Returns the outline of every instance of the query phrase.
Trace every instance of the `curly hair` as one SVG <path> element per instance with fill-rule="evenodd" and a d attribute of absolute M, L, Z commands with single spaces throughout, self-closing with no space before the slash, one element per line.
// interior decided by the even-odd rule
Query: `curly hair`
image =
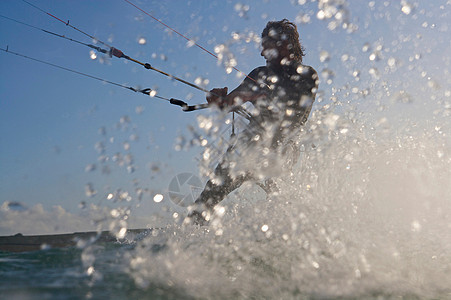
<path fill-rule="evenodd" d="M 293 58 L 301 62 L 302 62 L 302 57 L 305 56 L 304 52 L 305 50 L 300 43 L 299 36 L 296 25 L 286 19 L 279 21 L 272 21 L 268 22 L 262 33 L 262 38 L 269 38 L 276 41 L 288 40 L 290 53 L 292 54 Z"/>

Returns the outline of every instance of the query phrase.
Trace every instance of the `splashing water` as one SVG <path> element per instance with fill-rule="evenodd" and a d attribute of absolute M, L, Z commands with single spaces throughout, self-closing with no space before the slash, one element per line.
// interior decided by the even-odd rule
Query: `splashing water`
<path fill-rule="evenodd" d="M 322 298 L 333 297 L 356 297 L 372 294 L 378 296 L 415 295 L 421 298 L 449 293 L 449 282 L 441 275 L 450 273 L 451 236 L 444 234 L 451 229 L 449 204 L 451 169 L 451 152 L 445 146 L 442 136 L 434 130 L 418 133 L 414 139 L 410 134 L 400 135 L 393 140 L 388 133 L 380 135 L 375 129 L 358 121 L 343 120 L 331 112 L 326 111 L 313 114 L 311 122 L 316 124 L 311 136 L 303 143 L 312 146 L 303 153 L 301 167 L 289 177 L 278 180 L 281 193 L 265 198 L 264 193 L 250 185 L 235 194 L 234 198 L 219 208 L 223 214 L 216 214 L 208 228 L 170 227 L 155 233 L 154 237 L 144 241 L 143 247 L 135 250 L 130 259 L 130 273 L 141 287 L 146 288 L 149 283 L 159 282 L 162 286 L 179 288 L 191 295 L 201 298 L 218 297 L 258 298 L 277 297 L 287 299 L 309 296 Z M 149 248 L 161 243 L 168 248 L 150 256 Z"/>
<path fill-rule="evenodd" d="M 268 195 L 251 183 L 246 184 L 216 208 L 209 226 L 204 228 L 174 225 L 156 231 L 129 255 L 127 267 L 129 273 L 141 288 L 175 289 L 195 298 L 281 298 L 285 299 L 345 297 L 356 298 L 445 298 L 450 296 L 451 249 L 450 220 L 451 195 L 450 92 L 442 90 L 423 70 L 414 53 L 409 60 L 398 55 L 399 41 L 394 40 L 390 46 L 388 41 L 365 42 L 343 53 L 331 49 L 319 51 L 319 59 L 323 64 L 321 86 L 316 101 L 322 105 L 311 115 L 301 142 L 303 147 L 300 163 L 291 174 L 276 179 L 280 192 Z M 201 174 L 208 175 L 227 146 L 223 124 L 231 124 L 229 119 L 199 116 L 198 128 L 192 128 L 193 140 L 178 146 L 199 145 L 203 148 L 200 163 Z M 316 18 L 327 21 L 329 30 L 345 29 L 347 33 L 357 32 L 358 26 L 351 23 L 351 16 L 346 1 L 319 1 Z M 402 1 L 399 13 L 410 16 L 416 12 L 412 4 Z M 421 114 L 416 109 L 423 107 L 422 96 L 426 92 L 431 100 Z M 425 79 L 419 89 L 416 80 L 402 75 L 417 71 L 413 76 Z M 218 45 L 216 53 L 231 57 L 224 45 Z M 350 76 L 337 77 L 345 72 L 336 68 L 336 59 Z M 369 2 L 370 9 L 385 9 L 374 2 Z M 177 214 L 174 219 L 180 224 L 183 218 Z M 393 78 L 392 74 L 399 75 L 403 81 Z M 407 44 L 411 39 L 400 37 Z M 231 39 L 240 40 L 236 33 Z M 415 49 L 421 45 L 414 41 Z M 328 95 L 331 103 L 325 104 Z M 301 24 L 306 19 L 302 13 Z"/>

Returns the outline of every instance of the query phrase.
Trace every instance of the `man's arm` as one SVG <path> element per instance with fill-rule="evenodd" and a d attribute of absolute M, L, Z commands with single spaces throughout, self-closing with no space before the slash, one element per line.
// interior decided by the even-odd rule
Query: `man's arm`
<path fill-rule="evenodd" d="M 246 102 L 253 102 L 260 98 L 267 96 L 268 92 L 267 89 L 262 88 L 256 81 L 250 78 L 257 79 L 261 75 L 260 73 L 264 71 L 264 67 L 258 67 L 251 72 L 243 81 L 239 86 L 229 93 L 227 88 L 220 88 L 212 89 L 207 96 L 207 102 L 211 104 L 215 103 L 221 108 L 227 107 L 231 107 L 240 105 Z"/>
<path fill-rule="evenodd" d="M 215 104 L 222 108 L 229 107 L 238 106 L 246 102 L 254 102 L 255 100 L 266 96 L 268 94 L 261 91 L 253 91 L 246 82 L 244 82 L 241 84 L 231 92 L 227 94 L 228 89 L 227 87 L 221 88 L 217 88 L 210 90 L 210 93 L 208 93 L 206 99 L 209 104 Z"/>
<path fill-rule="evenodd" d="M 224 99 L 224 103 L 228 106 L 235 106 L 240 105 L 246 102 L 253 102 L 257 99 L 266 96 L 266 93 L 264 93 L 260 91 L 254 91 L 249 88 L 249 85 L 244 82 L 243 83 L 227 95 Z"/>

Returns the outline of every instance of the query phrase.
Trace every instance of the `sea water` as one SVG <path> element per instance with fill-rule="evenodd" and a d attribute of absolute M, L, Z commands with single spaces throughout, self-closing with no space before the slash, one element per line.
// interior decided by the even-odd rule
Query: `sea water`
<path fill-rule="evenodd" d="M 375 130 L 364 126 L 357 121 L 351 122 L 344 121 L 315 127 L 316 135 L 309 142 L 316 146 L 304 152 L 300 169 L 287 178 L 277 180 L 280 193 L 266 197 L 250 185 L 235 194 L 236 198 L 219 207 L 208 228 L 174 227 L 160 233 L 157 231 L 130 255 L 130 272 L 138 285 L 146 288 L 157 280 L 168 287 L 182 288 L 187 294 L 202 298 L 266 298 L 297 299 L 301 298 L 326 299 L 332 298 L 397 299 L 450 298 L 451 242 L 449 217 L 450 213 L 449 203 L 451 192 L 449 150 L 436 130 L 417 132 L 414 139 L 410 132 L 404 136 L 400 134 L 393 140 L 389 136 L 375 136 Z M 151 246 L 160 239 L 164 240 L 165 250 L 154 255 L 147 255 Z M 330 114 L 326 116 L 313 115 L 313 120 L 336 119 Z"/>
<path fill-rule="evenodd" d="M 327 66 L 318 70 L 321 80 L 317 103 L 301 138 L 302 152 L 299 162 L 292 171 L 276 179 L 280 191 L 267 195 L 253 183 L 246 184 L 217 207 L 208 226 L 200 227 L 183 224 L 184 214 L 169 209 L 170 222 L 152 230 L 149 236 L 136 240 L 124 240 L 123 229 L 128 227 L 127 219 L 133 213 L 127 203 L 129 195 L 125 190 L 112 193 L 111 198 L 118 199 L 119 207 L 107 211 L 109 218 L 105 218 L 101 209 L 94 214 L 96 222 L 102 221 L 118 237 L 118 242 L 107 244 L 88 242 L 66 249 L 48 249 L 27 253 L 0 253 L 0 294 L 7 299 L 451 299 L 451 102 L 449 60 L 443 60 L 442 79 L 431 75 L 419 52 L 430 53 L 418 35 L 402 32 L 395 39 L 387 41 L 379 40 L 359 44 L 358 55 L 351 49 L 344 52 L 328 49 L 319 52 L 320 60 Z M 219 155 L 210 145 L 221 141 L 217 134 L 223 131 L 211 124 L 221 123 L 230 124 L 228 117 L 199 116 L 198 123 L 184 139 L 201 146 L 200 177 L 212 169 Z M 353 32 L 358 30 L 337 16 L 345 1 L 319 1 L 316 18 L 335 20 L 329 23 L 332 31 L 340 27 Z M 415 5 L 401 0 L 397 17 L 414 16 L 418 19 L 429 15 L 424 11 L 414 11 Z M 449 30 L 440 11 L 449 8 L 449 3 L 436 11 L 440 34 L 439 41 Z M 335 57 L 342 65 L 346 75 L 342 85 L 336 76 L 340 72 L 333 63 Z M 395 50 L 403 46 L 411 52 L 400 59 Z M 383 19 L 386 2 L 373 15 Z M 155 193 L 154 202 L 162 201 L 161 194 Z M 370 9 L 379 5 L 374 1 L 369 1 Z M 300 15 L 298 22 L 305 22 L 306 15 Z M 423 21 L 422 28 L 432 28 Z M 366 58 L 360 62 L 359 54 Z M 88 185 L 87 194 L 93 190 Z"/>
<path fill-rule="evenodd" d="M 154 229 L 148 236 L 139 239 L 106 244 L 88 242 L 69 249 L 48 249 L 22 254 L 0 253 L 1 294 L 8 299 L 225 299 L 451 299 L 450 175 L 451 165 L 450 149 L 439 130 L 409 130 L 392 138 L 389 132 L 381 134 L 357 120 L 341 120 L 332 113 L 317 112 L 312 117 L 314 133 L 307 134 L 303 144 L 311 146 L 304 149 L 298 168 L 285 177 L 276 180 L 280 191 L 268 196 L 254 185 L 248 183 L 217 208 L 208 226 L 202 227 L 181 224 L 184 216 L 176 217 L 173 224 Z"/>

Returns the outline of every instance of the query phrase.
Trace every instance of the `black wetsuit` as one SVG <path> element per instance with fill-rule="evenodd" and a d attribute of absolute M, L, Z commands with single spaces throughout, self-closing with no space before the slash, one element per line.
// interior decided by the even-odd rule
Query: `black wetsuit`
<path fill-rule="evenodd" d="M 270 127 L 273 129 L 273 147 L 276 142 L 293 133 L 299 131 L 299 127 L 306 122 L 309 115 L 315 98 L 317 87 L 317 73 L 312 67 L 293 62 L 289 65 L 273 67 L 269 66 L 259 67 L 253 70 L 248 76 L 257 79 L 258 84 L 246 77 L 245 82 L 251 91 L 257 92 L 262 91 L 268 96 L 254 102 L 257 113 L 253 118 L 257 124 L 250 123 L 250 127 L 255 128 L 259 125 L 265 128 Z"/>
<path fill-rule="evenodd" d="M 281 146 L 287 143 L 291 136 L 300 132 L 300 127 L 306 122 L 312 108 L 316 93 L 318 77 L 316 71 L 311 67 L 294 62 L 289 65 L 275 67 L 267 66 L 258 67 L 248 75 L 256 81 L 246 78 L 238 88 L 242 91 L 265 95 L 253 102 L 255 109 L 252 114 L 248 128 L 237 138 L 236 145 L 243 144 L 253 152 L 258 148 L 254 145 L 261 145 L 260 150 L 265 147 L 274 152 L 280 150 Z M 235 172 L 233 168 L 240 164 L 230 154 L 235 151 L 235 147 L 230 147 L 222 161 L 215 170 L 216 180 L 209 180 L 205 188 L 195 203 L 199 207 L 190 215 L 199 219 L 194 223 L 199 223 L 200 211 L 210 210 L 244 182 L 256 178 L 254 170 L 250 169 Z M 246 161 L 246 157 L 240 159 Z M 243 156 L 243 151 L 239 154 Z"/>

